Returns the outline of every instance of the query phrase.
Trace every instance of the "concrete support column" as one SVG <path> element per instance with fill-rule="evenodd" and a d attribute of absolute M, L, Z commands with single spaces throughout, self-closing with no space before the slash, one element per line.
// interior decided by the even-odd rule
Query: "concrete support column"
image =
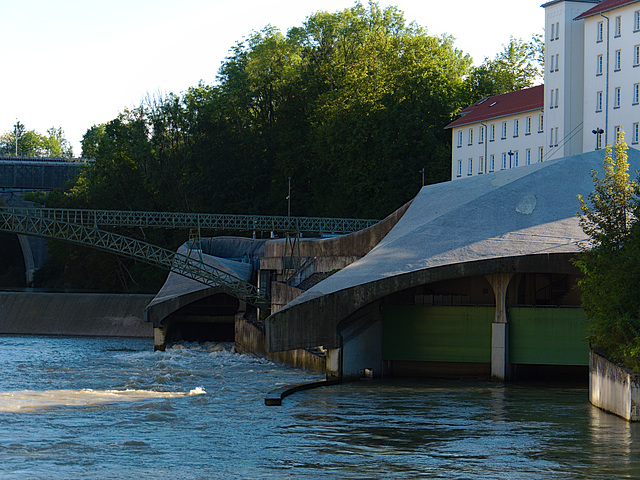
<path fill-rule="evenodd" d="M 341 379 L 342 348 L 336 348 L 334 349 L 328 349 L 326 352 L 326 380 L 337 380 Z"/>
<path fill-rule="evenodd" d="M 154 327 L 154 351 L 166 351 L 166 343 L 167 327 Z"/>
<path fill-rule="evenodd" d="M 509 380 L 510 374 L 510 369 L 508 345 L 509 341 L 508 330 L 509 325 L 506 323 L 492 323 L 492 340 L 491 363 L 491 377 L 500 380 Z"/>
<path fill-rule="evenodd" d="M 509 335 L 507 311 L 506 300 L 506 295 L 510 280 L 512 279 L 514 273 L 486 274 L 487 279 L 491 285 L 494 292 L 496 307 L 494 321 L 492 325 L 491 373 L 493 378 L 500 380 L 508 380 L 510 376 L 510 372 L 509 353 L 508 349 L 509 343 Z"/>

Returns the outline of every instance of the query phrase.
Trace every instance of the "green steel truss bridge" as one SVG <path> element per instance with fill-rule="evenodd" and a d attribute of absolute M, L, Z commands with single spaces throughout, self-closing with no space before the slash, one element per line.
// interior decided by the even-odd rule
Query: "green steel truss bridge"
<path fill-rule="evenodd" d="M 275 216 L 163 212 L 103 210 L 5 207 L 0 209 L 3 214 L 11 213 L 49 220 L 53 220 L 72 224 L 99 227 L 113 226 L 122 227 L 195 229 L 207 230 L 281 232 L 304 232 L 324 234 L 347 234 L 367 228 L 379 222 L 379 220 L 312 217 Z"/>
<path fill-rule="evenodd" d="M 270 308 L 268 293 L 228 272 L 203 263 L 198 255 L 185 255 L 144 242 L 105 230 L 100 227 L 128 227 L 197 229 L 199 235 L 200 230 L 263 231 L 294 232 L 310 232 L 340 234 L 354 232 L 373 225 L 378 220 L 370 220 L 237 215 L 195 214 L 182 213 L 60 209 L 0 207 L 0 231 L 56 239 L 87 246 L 142 261 L 173 272 L 220 290 L 259 308 Z"/>

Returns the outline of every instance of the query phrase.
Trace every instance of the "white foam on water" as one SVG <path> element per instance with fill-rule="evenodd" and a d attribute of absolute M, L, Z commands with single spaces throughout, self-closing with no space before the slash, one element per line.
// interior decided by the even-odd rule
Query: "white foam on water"
<path fill-rule="evenodd" d="M 168 398 L 175 398 L 206 394 L 205 388 L 197 387 L 187 392 L 167 392 L 131 389 L 121 390 L 97 390 L 89 389 L 67 390 L 44 390 L 40 391 L 28 390 L 0 392 L 0 412 L 9 412 L 13 413 L 28 412 L 62 406 L 87 406 L 118 402 L 133 402 L 151 399 Z"/>

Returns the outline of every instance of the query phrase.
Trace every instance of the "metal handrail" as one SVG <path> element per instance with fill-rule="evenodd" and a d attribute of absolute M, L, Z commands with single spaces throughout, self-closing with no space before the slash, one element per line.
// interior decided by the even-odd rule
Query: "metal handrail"
<path fill-rule="evenodd" d="M 343 234 L 356 232 L 376 224 L 380 220 L 368 219 L 353 219 L 337 218 L 249 215 L 163 212 L 78 209 L 8 207 L 0 207 L 0 212 L 11 213 L 49 220 L 62 221 L 78 225 L 103 226 L 158 228 L 196 228 L 210 230 L 258 231 L 269 232 L 314 232 L 322 234 Z"/>

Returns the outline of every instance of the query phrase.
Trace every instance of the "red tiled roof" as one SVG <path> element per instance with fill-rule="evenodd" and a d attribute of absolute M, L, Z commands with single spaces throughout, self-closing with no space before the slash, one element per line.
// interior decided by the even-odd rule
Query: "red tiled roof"
<path fill-rule="evenodd" d="M 461 117 L 448 125 L 444 128 L 451 128 L 468 124 L 542 108 L 544 104 L 544 85 L 539 85 L 533 87 L 513 92 L 487 97 L 471 105 L 460 112 Z"/>
<path fill-rule="evenodd" d="M 604 0 L 599 4 L 584 12 L 576 18 L 576 20 L 599 14 L 600 13 L 630 4 L 632 4 L 640 1 L 640 0 Z"/>

